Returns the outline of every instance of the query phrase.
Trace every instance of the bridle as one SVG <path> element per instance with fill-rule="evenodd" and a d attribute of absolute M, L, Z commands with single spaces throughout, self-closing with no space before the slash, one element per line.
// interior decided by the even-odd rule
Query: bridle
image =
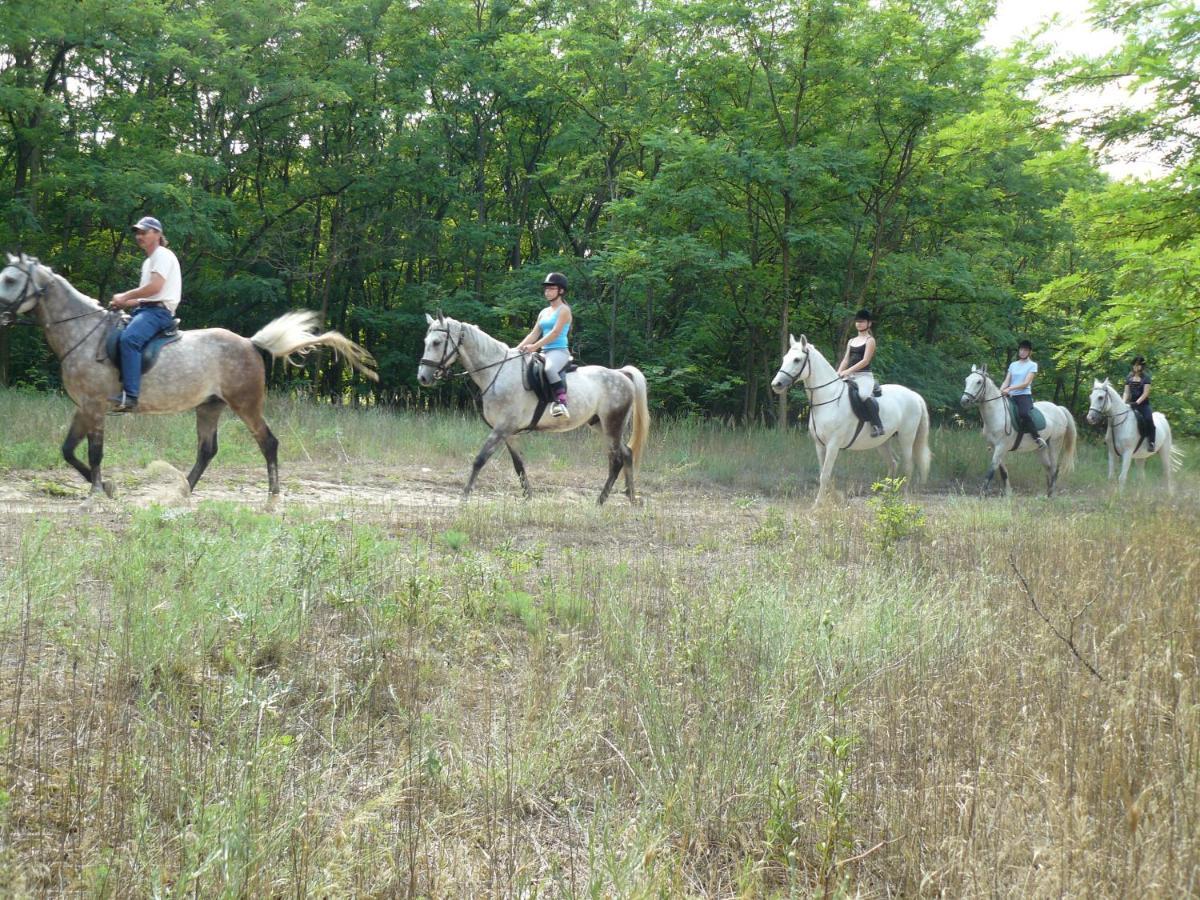
<path fill-rule="evenodd" d="M 432 329 L 427 333 L 444 332 L 447 336 L 447 342 L 441 360 L 435 361 L 425 358 L 420 359 L 419 365 L 433 367 L 435 381 L 450 377 L 455 373 L 450 373 L 450 367 L 459 354 L 462 344 L 466 326 L 460 328 L 460 334 L 457 342 L 453 343 L 449 327 Z M 487 387 L 481 391 L 481 397 L 487 394 L 496 382 L 504 364 L 513 359 L 519 358 L 520 354 L 513 356 L 506 355 L 499 361 L 471 370 L 465 370 L 459 374 L 463 377 L 468 377 L 475 373 L 485 371 L 490 368 L 497 368 Z"/>
<path fill-rule="evenodd" d="M 6 303 L 0 309 L 0 325 L 5 325 L 16 321 L 18 315 L 17 311 L 30 297 L 37 299 L 44 295 L 49 288 L 49 282 L 31 294 L 29 289 L 36 286 L 33 273 L 34 269 L 34 262 L 27 262 L 27 268 L 22 270 L 13 263 L 13 267 L 24 273 L 25 279 L 20 295 L 14 300 Z"/>
<path fill-rule="evenodd" d="M 802 385 L 808 394 L 810 402 L 810 408 L 814 408 L 839 401 L 845 389 L 845 379 L 838 376 L 823 384 L 811 388 L 806 384 Z M 788 379 L 784 385 L 785 390 L 790 388 L 803 377 L 805 370 L 810 364 L 811 348 L 805 352 L 804 361 L 794 376 L 781 367 L 776 376 L 777 379 L 781 377 Z M 838 381 L 843 381 L 843 389 L 838 395 L 830 399 L 817 403 L 811 402 L 816 391 L 833 384 Z"/>
<path fill-rule="evenodd" d="M 50 281 L 36 289 L 34 276 L 34 261 L 28 261 L 23 273 L 26 279 L 19 296 L 13 301 L 6 303 L 0 310 L 0 326 L 19 322 L 17 310 L 31 297 L 36 300 L 44 296 L 50 288 Z M 99 314 L 107 315 L 110 311 L 102 307 L 98 309 L 91 309 L 79 314 L 46 323 L 46 328 Z M 65 361 L 103 325 L 106 320 L 102 319 L 68 350 L 60 357 L 60 364 Z M 30 292 L 31 286 L 35 287 L 34 292 Z"/>
<path fill-rule="evenodd" d="M 976 372 L 972 374 L 980 374 L 981 382 L 979 388 L 974 394 L 970 394 L 964 390 L 963 397 L 967 399 L 969 404 L 979 404 L 996 401 L 1002 399 L 1004 395 L 1000 394 L 994 397 L 980 400 L 987 386 L 991 381 L 990 377 L 982 372 Z"/>
<path fill-rule="evenodd" d="M 1112 400 L 1108 390 L 1104 390 L 1103 406 L 1089 406 L 1088 414 L 1094 413 L 1101 418 L 1108 419 L 1111 425 L 1114 429 L 1124 423 L 1126 419 L 1132 411 L 1132 408 L 1127 408 L 1119 419 L 1114 419 L 1114 415 L 1111 410 Z"/>
<path fill-rule="evenodd" d="M 430 334 L 440 331 L 446 334 L 447 338 L 446 345 L 441 360 L 432 360 L 425 358 L 420 359 L 419 365 L 433 367 L 435 380 L 440 380 L 450 375 L 450 366 L 457 357 L 459 349 L 462 344 L 462 328 L 457 343 L 454 342 L 451 332 L 448 327 L 430 330 Z"/>

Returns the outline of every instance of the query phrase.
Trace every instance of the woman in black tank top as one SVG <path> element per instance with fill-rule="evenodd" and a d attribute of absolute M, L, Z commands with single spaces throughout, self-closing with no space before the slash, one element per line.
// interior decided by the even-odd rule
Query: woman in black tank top
<path fill-rule="evenodd" d="M 838 375 L 854 382 L 858 389 L 859 396 L 865 401 L 870 414 L 872 426 L 871 433 L 873 437 L 881 436 L 885 433 L 880 421 L 877 402 L 873 398 L 875 382 L 870 366 L 877 345 L 871 330 L 873 322 L 871 313 L 864 309 L 857 313 L 855 319 L 856 336 L 848 342 L 844 356 L 836 371 Z"/>
<path fill-rule="evenodd" d="M 1126 379 L 1123 398 L 1131 407 L 1134 414 L 1138 416 L 1143 431 L 1147 436 L 1148 448 L 1151 452 L 1155 452 L 1155 428 L 1152 411 L 1149 401 L 1151 386 L 1151 377 L 1149 372 L 1145 370 L 1145 359 L 1139 355 L 1132 362 L 1132 370 Z"/>

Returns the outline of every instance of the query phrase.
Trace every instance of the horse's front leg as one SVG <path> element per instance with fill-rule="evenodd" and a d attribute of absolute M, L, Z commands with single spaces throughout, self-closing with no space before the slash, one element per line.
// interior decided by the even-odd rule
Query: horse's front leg
<path fill-rule="evenodd" d="M 463 496 L 465 500 L 470 495 L 479 472 L 500 444 L 506 440 L 507 435 L 498 429 L 493 429 L 475 459 L 468 482 L 464 489 Z"/>
<path fill-rule="evenodd" d="M 985 496 L 989 493 L 995 474 L 999 470 L 1002 476 L 1003 487 L 1007 492 L 1008 486 L 1007 474 L 1002 462 L 1006 452 L 1006 447 L 1002 442 L 998 442 L 993 448 L 993 456 L 986 473 L 985 479 L 980 492 L 981 496 Z"/>
<path fill-rule="evenodd" d="M 1119 490 L 1123 490 L 1126 482 L 1128 472 L 1133 459 L 1133 455 L 1131 451 L 1126 451 L 1121 453 L 1121 467 L 1118 479 L 1118 486 Z"/>
<path fill-rule="evenodd" d="M 814 502 L 814 509 L 820 506 L 827 492 L 832 480 L 832 475 L 839 449 L 836 442 L 825 445 L 823 455 L 820 450 L 818 453 L 822 458 L 818 492 Z"/>
<path fill-rule="evenodd" d="M 91 474 L 91 495 L 93 496 L 102 491 L 109 497 L 113 497 L 115 492 L 112 484 L 102 480 L 101 471 L 101 463 L 103 455 L 104 430 L 102 417 L 94 422 L 94 426 L 88 430 L 88 457 Z"/>
<path fill-rule="evenodd" d="M 1110 430 L 1106 444 L 1108 467 L 1107 479 L 1111 481 L 1114 477 L 1115 465 L 1117 455 L 1115 451 L 1114 438 Z"/>
<path fill-rule="evenodd" d="M 67 435 L 61 447 L 62 456 L 89 484 L 92 479 L 92 471 L 90 467 L 79 460 L 74 453 L 76 447 L 91 430 L 91 421 L 81 410 L 77 410 L 73 418 Z"/>

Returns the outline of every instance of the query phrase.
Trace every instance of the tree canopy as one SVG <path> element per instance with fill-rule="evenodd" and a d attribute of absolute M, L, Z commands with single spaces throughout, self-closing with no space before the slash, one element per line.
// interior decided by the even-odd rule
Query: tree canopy
<path fill-rule="evenodd" d="M 116 4 L 103 0 L 12 0 L 0 22 L 0 245 L 36 255 L 100 299 L 134 283 L 140 262 L 128 226 L 145 212 L 161 217 L 184 266 L 186 327 L 221 325 L 247 334 L 287 308 L 307 306 L 372 350 L 381 364 L 380 384 L 362 382 L 335 360 L 316 361 L 302 379 L 321 397 L 389 403 L 412 397 L 425 312 L 440 309 L 515 341 L 533 322 L 544 272 L 561 269 L 571 278 L 575 352 L 584 361 L 644 368 L 655 403 L 670 411 L 784 422 L 789 410 L 766 389 L 790 332 L 805 332 L 831 355 L 840 353 L 854 309 L 867 305 L 877 313 L 878 375 L 918 389 L 935 409 L 952 415 L 971 362 L 1005 363 L 1024 335 L 1045 349 L 1041 396 L 1079 406 L 1092 374 L 1113 374 L 1135 348 L 1174 373 L 1176 394 L 1195 371 L 1198 179 L 1195 5 L 1102 0 L 1096 14 L 1125 37 L 1118 51 L 1054 71 L 1061 80 L 1129 78 L 1154 89 L 1153 106 L 1081 124 L 1055 119 L 1031 90 L 1047 78 L 1046 65 L 982 48 L 979 39 L 995 5 L 987 0 L 428 0 L 189 0 Z M 1156 183 L 1110 183 L 1082 140 L 1128 141 L 1132 135 L 1166 148 L 1174 173 Z M 0 380 L 53 386 L 58 372 L 42 339 L 25 328 L 0 338 Z M 463 402 L 465 387 L 438 394 L 439 401 Z"/>

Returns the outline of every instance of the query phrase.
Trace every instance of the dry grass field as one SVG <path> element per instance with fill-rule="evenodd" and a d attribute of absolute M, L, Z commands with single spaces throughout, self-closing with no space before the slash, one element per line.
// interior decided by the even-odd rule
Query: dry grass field
<path fill-rule="evenodd" d="M 645 502 L 593 505 L 606 471 L 600 440 L 587 434 L 526 439 L 535 499 L 524 502 L 508 461 L 497 454 L 467 505 L 456 497 L 487 429 L 473 417 L 327 409 L 276 399 L 270 416 L 282 443 L 283 498 L 267 505 L 265 471 L 240 422 L 225 422 L 220 453 L 191 498 L 161 459 L 186 472 L 194 452 L 191 419 L 113 420 L 105 450 L 118 498 L 94 501 L 56 455 L 69 415 L 62 399 L 6 392 L 0 404 L 0 602 L 0 896 L 354 897 L 1179 897 L 1200 894 L 1200 483 L 1192 450 L 1173 499 L 1163 493 L 1157 468 L 1120 498 L 1105 484 L 1103 450 L 1091 436 L 1061 496 L 1045 500 L 1036 463 L 1016 460 L 1012 498 L 974 496 L 986 460 L 977 427 L 935 433 L 932 484 L 910 496 L 870 488 L 883 473 L 874 453 L 842 459 L 838 500 L 814 512 L 815 462 L 807 436 L 691 422 L 656 422 L 640 480 Z"/>

